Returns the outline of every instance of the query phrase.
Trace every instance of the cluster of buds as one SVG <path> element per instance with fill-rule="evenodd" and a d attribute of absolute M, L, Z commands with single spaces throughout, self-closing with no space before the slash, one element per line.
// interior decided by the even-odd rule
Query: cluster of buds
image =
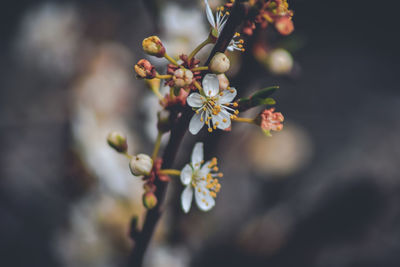
<path fill-rule="evenodd" d="M 242 31 L 245 34 L 249 36 L 253 34 L 254 29 L 256 28 L 256 24 L 260 25 L 262 28 L 266 28 L 269 24 L 274 25 L 276 30 L 283 35 L 289 35 L 294 29 L 294 27 L 292 19 L 293 15 L 293 11 L 289 10 L 289 6 L 287 0 L 250 0 L 248 3 L 252 10 L 256 10 L 256 15 L 253 14 L 249 19 L 245 21 Z M 230 3 L 225 4 L 225 7 L 229 9 L 234 5 L 230 2 Z"/>
<path fill-rule="evenodd" d="M 201 78 L 201 71 L 196 69 L 200 61 L 194 58 L 195 57 L 189 58 L 187 55 L 183 54 L 178 58 L 181 60 L 181 64 L 168 64 L 167 69 L 167 74 L 171 75 L 171 78 L 165 80 L 165 85 L 174 88 L 179 89 L 183 88 L 188 92 L 196 89 L 194 83 L 194 82 L 198 82 Z"/>

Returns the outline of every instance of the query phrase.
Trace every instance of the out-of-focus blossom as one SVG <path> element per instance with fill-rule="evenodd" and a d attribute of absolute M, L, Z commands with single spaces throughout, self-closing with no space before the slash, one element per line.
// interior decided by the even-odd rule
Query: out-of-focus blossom
<path fill-rule="evenodd" d="M 161 17 L 162 33 L 161 37 L 169 55 L 177 57 L 183 53 L 188 55 L 196 46 L 207 38 L 208 32 L 203 22 L 203 12 L 199 9 L 191 8 L 193 9 L 183 8 L 173 3 L 167 2 L 162 11 Z M 207 47 L 197 55 L 201 59 L 203 55 L 207 55 Z"/>
<path fill-rule="evenodd" d="M 86 72 L 79 78 L 79 82 L 74 85 L 73 91 L 72 114 L 71 118 L 73 139 L 77 150 L 83 162 L 95 175 L 99 180 L 101 187 L 121 196 L 136 196 L 138 203 L 142 202 L 140 196 L 132 193 L 136 190 L 140 191 L 141 183 L 138 179 L 133 179 L 127 168 L 126 159 L 116 154 L 107 144 L 105 140 L 110 131 L 114 129 L 127 134 L 130 150 L 137 149 L 138 143 L 134 135 L 127 126 L 127 121 L 130 115 L 130 101 L 133 97 L 133 78 L 129 67 L 131 63 L 132 56 L 128 50 L 121 45 L 113 44 L 107 44 L 94 49 L 94 56 Z"/>
<path fill-rule="evenodd" d="M 83 44 L 81 19 L 76 9 L 70 5 L 51 3 L 47 3 L 41 5 L 27 13 L 22 20 L 19 32 L 16 41 L 17 51 L 23 61 L 29 65 L 34 66 L 47 73 L 51 73 L 51 75 L 69 76 L 74 72 Z"/>
<path fill-rule="evenodd" d="M 271 51 L 267 57 L 266 62 L 268 68 L 272 73 L 280 75 L 290 73 L 293 67 L 293 59 L 291 55 L 287 50 L 280 48 Z"/>
<path fill-rule="evenodd" d="M 303 129 L 293 124 L 287 123 L 284 130 L 278 133 L 274 134 L 273 138 L 267 138 L 258 130 L 253 130 L 249 139 L 249 144 L 247 148 L 248 158 L 250 164 L 256 173 L 278 175 L 287 175 L 291 174 L 305 166 L 309 161 L 312 154 L 312 144 L 310 138 Z"/>
<path fill-rule="evenodd" d="M 163 245 L 151 247 L 150 246 L 148 254 L 150 256 L 145 258 L 144 265 L 146 267 L 189 267 L 190 256 L 189 252 L 186 248 L 182 247 L 174 247 Z"/>
<path fill-rule="evenodd" d="M 65 267 L 77 267 L 98 266 L 111 267 L 120 264 L 116 258 L 123 258 L 122 253 L 128 251 L 131 247 L 131 242 L 127 234 L 132 212 L 136 212 L 141 209 L 141 203 L 132 202 L 128 199 L 116 199 L 97 192 L 91 194 L 72 207 L 69 219 L 68 227 L 60 229 L 55 240 L 55 245 L 56 252 L 60 257 Z"/>

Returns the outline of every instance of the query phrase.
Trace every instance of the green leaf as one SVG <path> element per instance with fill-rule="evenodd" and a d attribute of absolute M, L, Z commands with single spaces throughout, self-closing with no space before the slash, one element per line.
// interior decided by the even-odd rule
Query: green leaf
<path fill-rule="evenodd" d="M 273 87 L 268 87 L 260 90 L 253 94 L 250 98 L 253 99 L 264 99 L 268 97 L 274 93 L 279 87 L 280 86 L 271 86 Z"/>
<path fill-rule="evenodd" d="M 264 98 L 266 99 L 256 98 L 258 99 L 254 99 L 253 102 L 256 105 L 272 105 L 276 104 L 276 101 L 272 98 Z"/>
<path fill-rule="evenodd" d="M 271 137 L 272 135 L 270 131 L 271 130 L 266 130 L 262 129 L 263 132 L 266 136 Z"/>

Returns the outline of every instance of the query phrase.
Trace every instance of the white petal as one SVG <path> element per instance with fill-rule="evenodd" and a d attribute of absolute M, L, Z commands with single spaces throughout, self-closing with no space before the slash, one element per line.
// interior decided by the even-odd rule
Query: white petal
<path fill-rule="evenodd" d="M 222 108 L 218 115 L 216 115 L 212 116 L 212 121 L 215 126 L 216 121 L 217 122 L 218 122 L 217 128 L 224 130 L 225 129 L 229 128 L 231 124 L 231 120 L 230 118 L 231 114 L 227 112 L 224 108 Z M 225 118 L 225 122 L 224 120 Z"/>
<path fill-rule="evenodd" d="M 219 93 L 219 81 L 217 75 L 213 74 L 206 74 L 204 78 L 203 79 L 202 83 L 205 94 L 209 97 L 213 97 Z"/>
<path fill-rule="evenodd" d="M 181 202 L 182 208 L 185 213 L 188 213 L 190 209 L 192 200 L 193 198 L 193 188 L 190 186 L 192 185 L 188 185 L 183 191 L 181 195 Z"/>
<path fill-rule="evenodd" d="M 192 179 L 193 171 L 190 165 L 188 164 L 187 163 L 183 169 L 182 169 L 180 177 L 182 184 L 187 185 L 189 185 L 190 184 Z"/>
<path fill-rule="evenodd" d="M 198 170 L 197 176 L 200 178 L 206 177 L 207 174 L 211 171 L 209 167 L 208 169 L 208 165 L 210 165 L 211 161 L 208 161 L 204 163 L 200 170 L 199 172 Z"/>
<path fill-rule="evenodd" d="M 200 112 L 199 114 L 195 113 L 190 122 L 189 126 L 189 130 L 191 134 L 196 135 L 201 129 L 204 125 L 204 124 L 205 123 L 200 120 L 201 116 Z"/>
<path fill-rule="evenodd" d="M 206 7 L 206 12 L 207 18 L 212 27 L 215 27 L 215 23 L 213 14 L 211 9 L 209 5 L 207 0 L 204 0 Z"/>
<path fill-rule="evenodd" d="M 226 104 L 232 102 L 235 97 L 236 97 L 237 93 L 236 89 L 232 87 L 229 89 L 227 89 L 222 91 L 222 95 L 219 99 L 219 103 L 222 104 Z M 232 91 L 234 92 L 231 92 Z"/>
<path fill-rule="evenodd" d="M 187 97 L 187 101 L 188 105 L 192 107 L 197 108 L 201 107 L 203 104 L 203 97 L 198 93 L 192 93 Z"/>
<path fill-rule="evenodd" d="M 202 183 L 198 183 L 198 187 L 194 189 L 195 191 L 195 197 L 196 203 L 200 210 L 204 211 L 208 211 L 209 210 L 215 206 L 215 202 L 214 198 L 210 196 L 210 194 L 209 190 L 205 187 L 206 183 L 207 182 L 200 182 Z M 201 192 L 199 192 L 198 188 L 200 188 Z"/>
<path fill-rule="evenodd" d="M 200 169 L 201 163 L 203 160 L 203 143 L 199 142 L 197 142 L 194 147 L 193 150 L 191 157 L 191 159 L 192 165 L 194 169 Z"/>

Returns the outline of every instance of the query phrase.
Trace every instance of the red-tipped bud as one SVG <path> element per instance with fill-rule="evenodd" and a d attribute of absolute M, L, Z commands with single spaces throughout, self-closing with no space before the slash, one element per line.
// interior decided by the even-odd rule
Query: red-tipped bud
<path fill-rule="evenodd" d="M 142 43 L 143 49 L 147 54 L 152 55 L 158 57 L 162 57 L 164 56 L 166 51 L 160 39 L 156 36 L 151 36 L 149 37 L 144 39 Z"/>
<path fill-rule="evenodd" d="M 156 72 L 155 68 L 149 61 L 145 59 L 142 59 L 138 61 L 138 62 L 134 67 L 134 69 L 136 73 L 138 78 L 148 79 L 152 79 L 155 78 L 156 74 Z"/>

